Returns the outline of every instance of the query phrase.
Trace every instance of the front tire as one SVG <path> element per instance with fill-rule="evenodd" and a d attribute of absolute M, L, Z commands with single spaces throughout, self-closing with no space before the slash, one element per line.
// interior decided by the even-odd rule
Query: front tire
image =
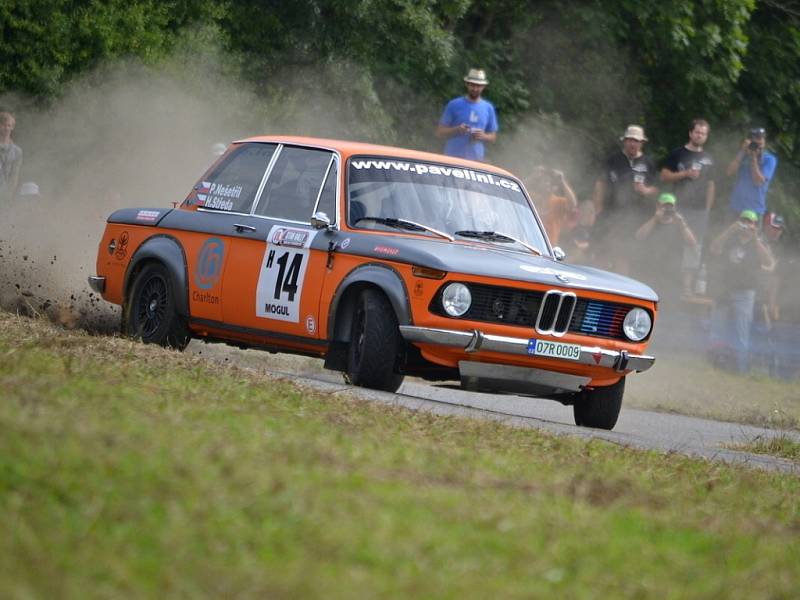
<path fill-rule="evenodd" d="M 577 394 L 573 406 L 574 418 L 576 425 L 594 428 L 610 430 L 616 425 L 621 408 L 625 384 L 625 377 L 621 377 L 618 382 L 610 386 L 586 389 Z"/>
<path fill-rule="evenodd" d="M 145 343 L 151 343 L 180 350 L 184 349 L 191 338 L 186 321 L 177 311 L 176 296 L 168 270 L 161 263 L 151 263 L 144 266 L 135 278 L 123 312 L 123 330 L 125 334 L 140 339 Z"/>
<path fill-rule="evenodd" d="M 345 378 L 351 384 L 364 387 L 392 392 L 396 391 L 402 383 L 404 375 L 396 371 L 402 347 L 402 340 L 394 310 L 389 302 L 381 292 L 373 289 L 365 289 L 359 296 L 353 317 Z"/>

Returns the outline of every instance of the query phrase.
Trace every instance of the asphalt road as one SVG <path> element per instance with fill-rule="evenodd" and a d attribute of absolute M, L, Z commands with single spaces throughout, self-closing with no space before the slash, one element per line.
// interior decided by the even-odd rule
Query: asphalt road
<path fill-rule="evenodd" d="M 571 409 L 549 400 L 508 395 L 495 395 L 470 392 L 459 389 L 454 384 L 436 385 L 408 378 L 395 394 L 355 387 L 344 383 L 341 374 L 322 369 L 322 361 L 283 355 L 274 355 L 255 350 L 240 350 L 221 345 L 192 341 L 187 351 L 219 361 L 293 380 L 325 393 L 342 394 L 382 403 L 441 414 L 498 420 L 515 427 L 524 427 L 590 439 L 595 438 L 630 447 L 667 452 L 672 452 L 766 469 L 800 473 L 800 464 L 781 458 L 732 450 L 726 446 L 748 443 L 756 440 L 782 436 L 788 437 L 800 443 L 800 433 L 629 408 L 623 407 L 618 423 L 612 432 L 575 426 Z"/>

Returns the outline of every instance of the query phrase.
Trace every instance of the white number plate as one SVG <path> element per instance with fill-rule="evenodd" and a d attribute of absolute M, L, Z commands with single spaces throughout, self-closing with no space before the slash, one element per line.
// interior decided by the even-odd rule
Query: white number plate
<path fill-rule="evenodd" d="M 530 339 L 527 348 L 528 354 L 533 355 L 572 360 L 579 360 L 581 352 L 580 345 L 537 339 Z"/>

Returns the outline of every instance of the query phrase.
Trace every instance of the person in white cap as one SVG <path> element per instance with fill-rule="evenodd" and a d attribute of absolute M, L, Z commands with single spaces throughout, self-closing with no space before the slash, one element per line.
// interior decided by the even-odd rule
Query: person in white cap
<path fill-rule="evenodd" d="M 659 191 L 655 184 L 657 172 L 654 162 L 643 153 L 643 146 L 647 139 L 641 126 L 630 124 L 620 138 L 622 145 L 621 152 L 616 152 L 607 160 L 604 174 L 595 183 L 593 198 L 597 215 L 593 235 L 603 265 L 624 274 L 630 273 L 630 259 L 635 232 L 641 224 L 652 215 L 654 204 L 654 197 Z"/>
<path fill-rule="evenodd" d="M 480 97 L 488 83 L 483 69 L 470 69 L 464 80 L 468 93 L 451 100 L 445 107 L 436 131 L 437 137 L 445 140 L 444 153 L 448 155 L 482 161 L 485 155 L 484 142 L 494 142 L 499 128 L 495 109 L 492 103 Z"/>

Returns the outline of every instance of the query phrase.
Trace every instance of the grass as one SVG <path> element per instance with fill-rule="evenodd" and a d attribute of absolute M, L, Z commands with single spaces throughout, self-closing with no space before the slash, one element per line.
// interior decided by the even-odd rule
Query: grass
<path fill-rule="evenodd" d="M 42 322 L 0 313 L 0 582 L 3 597 L 250 597 L 601 598 L 791 598 L 796 594 L 800 571 L 800 478 L 565 437 L 506 427 L 497 423 L 430 415 L 314 392 L 281 381 L 126 340 L 65 331 Z"/>
<path fill-rule="evenodd" d="M 692 355 L 678 356 L 663 353 L 658 356 L 655 366 L 648 372 L 628 377 L 626 384 L 625 406 L 641 408 L 775 428 L 800 430 L 800 381 L 786 381 L 770 377 L 764 374 L 742 375 L 721 370 L 708 365 L 704 358 Z"/>
<path fill-rule="evenodd" d="M 769 438 L 764 438 L 760 437 L 747 444 L 743 444 L 731 445 L 730 448 L 747 452 L 777 456 L 800 462 L 800 443 L 785 435 Z"/>

